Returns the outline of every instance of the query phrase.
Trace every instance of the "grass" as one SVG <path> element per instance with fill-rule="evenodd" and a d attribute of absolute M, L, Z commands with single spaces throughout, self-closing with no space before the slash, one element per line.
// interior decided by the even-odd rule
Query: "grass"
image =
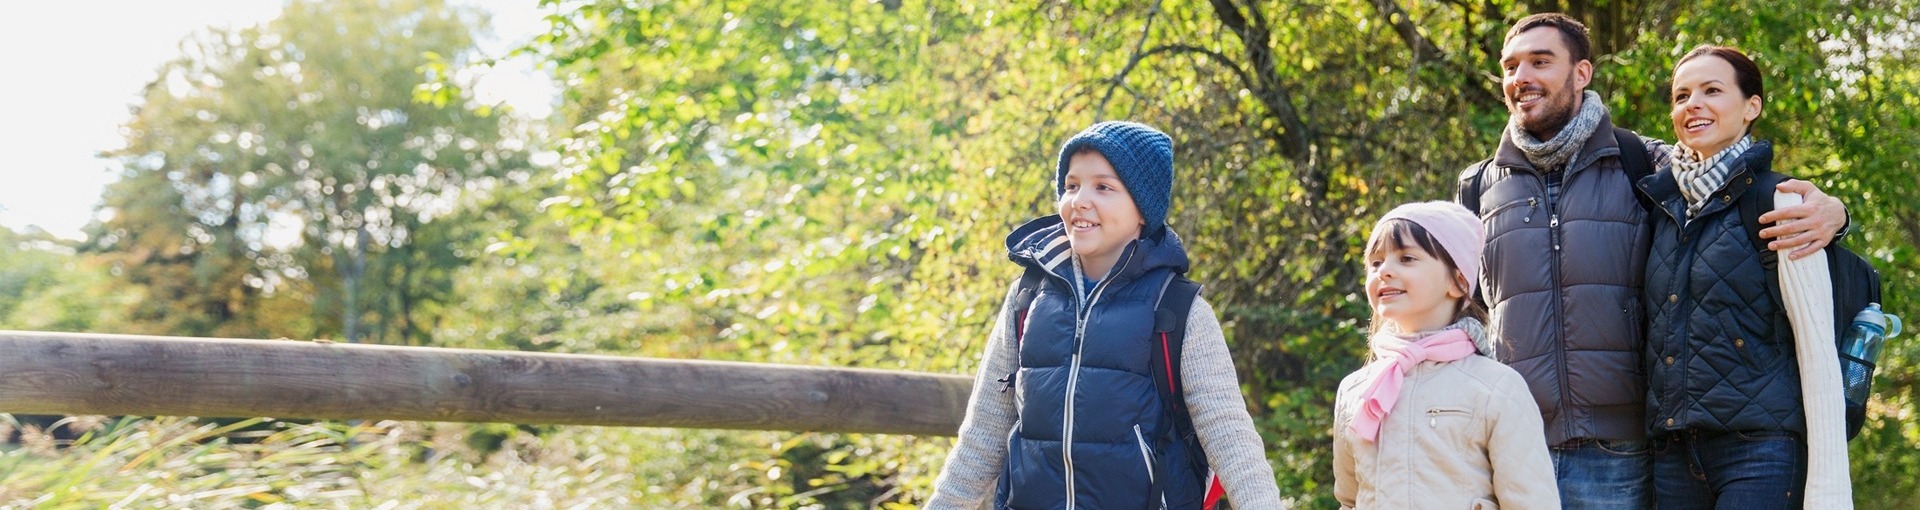
<path fill-rule="evenodd" d="M 818 473 L 794 480 L 792 452 L 804 451 L 845 458 L 845 438 L 785 433 L 579 427 L 530 427 L 416 422 L 296 423 L 259 419 L 223 422 L 184 418 L 70 418 L 41 431 L 0 413 L 0 429 L 20 429 L 20 444 L 0 446 L 0 510 L 125 508 L 264 509 L 317 508 L 398 510 L 403 509 L 779 508 L 862 508 L 883 503 L 833 504 L 831 496 L 850 487 L 872 488 L 871 480 Z M 47 431 L 61 427 L 78 438 L 62 442 Z M 797 459 L 804 465 L 817 459 Z"/>

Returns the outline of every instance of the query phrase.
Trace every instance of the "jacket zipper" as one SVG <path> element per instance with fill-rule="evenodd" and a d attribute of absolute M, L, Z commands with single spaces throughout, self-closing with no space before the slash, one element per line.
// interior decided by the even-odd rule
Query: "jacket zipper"
<path fill-rule="evenodd" d="M 1483 221 L 1493 217 L 1509 209 L 1512 209 L 1524 205 L 1518 200 L 1503 203 L 1480 217 Z M 1523 223 L 1530 223 L 1533 214 L 1538 204 L 1538 196 L 1530 196 L 1524 203 L 1529 209 L 1526 215 L 1523 219 Z"/>
<path fill-rule="evenodd" d="M 1129 243 L 1119 265 L 1112 269 L 1095 287 L 1091 296 L 1082 309 L 1077 312 L 1074 339 L 1074 352 L 1071 358 L 1066 398 L 1064 402 L 1063 439 L 1063 461 L 1066 491 L 1066 509 L 1071 510 L 1075 508 L 1075 483 L 1073 461 L 1071 453 L 1074 425 L 1074 405 L 1080 368 L 1086 323 L 1092 310 L 1105 290 L 1118 274 L 1122 273 L 1134 256 L 1137 243 Z M 1075 257 L 1072 262 L 1075 273 L 1071 283 L 1077 294 L 1081 286 L 1079 260 Z"/>
<path fill-rule="evenodd" d="M 1569 370 L 1566 349 L 1566 313 L 1562 296 L 1563 292 L 1561 237 L 1558 214 L 1558 194 L 1548 188 L 1547 193 L 1547 207 L 1550 214 L 1549 225 L 1549 238 L 1552 250 L 1551 262 L 1552 306 L 1556 331 L 1562 336 L 1559 348 L 1555 349 L 1558 369 L 1559 405 L 1564 409 L 1572 401 L 1569 397 Z M 1561 191 L 1570 186 L 1572 163 L 1570 161 L 1562 176 Z M 1572 438 L 1574 434 L 1574 420 L 1562 420 L 1562 427 L 1567 437 Z M 1544 174 L 1540 182 L 1543 187 L 1548 187 Z"/>
<path fill-rule="evenodd" d="M 1471 413 L 1465 409 L 1442 408 L 1431 408 L 1426 411 L 1429 417 L 1429 423 L 1430 427 L 1437 427 L 1437 418 L 1441 416 L 1451 415 L 1471 417 Z"/>
<path fill-rule="evenodd" d="M 1133 427 L 1133 432 L 1136 437 L 1142 455 L 1143 463 L 1146 469 L 1149 479 L 1149 484 L 1155 480 L 1155 476 L 1151 452 L 1142 432 L 1140 425 L 1136 424 Z"/>

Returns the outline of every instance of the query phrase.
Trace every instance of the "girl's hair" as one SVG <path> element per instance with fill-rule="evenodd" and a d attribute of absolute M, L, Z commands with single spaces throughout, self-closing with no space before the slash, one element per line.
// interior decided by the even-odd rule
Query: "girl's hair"
<path fill-rule="evenodd" d="M 1690 61 L 1707 56 L 1716 57 L 1728 63 L 1734 69 L 1735 84 L 1740 90 L 1743 98 L 1758 97 L 1765 103 L 1764 86 L 1761 71 L 1755 62 L 1742 52 L 1731 47 L 1704 44 L 1694 48 L 1677 61 L 1674 68 L 1675 76 L 1680 67 Z M 1754 123 L 1749 123 L 1747 129 L 1750 133 Z M 1668 90 L 1672 88 L 1671 77 Z"/>
<path fill-rule="evenodd" d="M 1383 231 L 1374 234 L 1371 241 L 1364 251 L 1363 260 L 1369 260 L 1376 251 L 1389 248 L 1403 250 L 1409 249 L 1409 240 L 1422 251 L 1442 261 L 1453 276 L 1449 281 L 1457 281 L 1462 274 L 1451 256 L 1432 234 L 1415 222 L 1404 219 L 1396 218 L 1384 222 L 1380 227 Z M 1470 295 L 1458 300 L 1452 320 L 1457 321 L 1467 316 L 1484 323 L 1488 321 L 1488 310 Z M 1378 333 L 1383 324 L 1382 318 L 1374 312 L 1369 319 L 1368 336 Z"/>

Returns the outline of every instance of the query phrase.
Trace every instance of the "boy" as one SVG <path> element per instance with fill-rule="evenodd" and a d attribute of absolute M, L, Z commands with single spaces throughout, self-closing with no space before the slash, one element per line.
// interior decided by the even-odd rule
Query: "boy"
<path fill-rule="evenodd" d="M 1196 297 L 1187 313 L 1184 346 L 1179 353 L 1180 392 L 1204 451 L 1193 452 L 1176 436 L 1171 402 L 1162 402 L 1150 367 L 1155 348 L 1154 313 L 1163 288 L 1188 269 L 1188 257 L 1177 235 L 1165 226 L 1173 178 L 1171 138 L 1156 129 L 1132 122 L 1100 122 L 1075 135 L 1061 148 L 1056 169 L 1057 215 L 1031 220 L 1008 236 L 1009 257 L 1039 279 L 1030 306 L 1020 306 L 1021 284 L 1011 289 L 988 345 L 961 431 L 925 508 L 972 510 L 985 502 L 998 479 L 993 508 L 1201 508 L 1209 475 L 1194 467 L 1191 456 L 1204 455 L 1237 508 L 1281 508 L 1278 491 L 1260 439 L 1247 412 L 1221 330 L 1210 305 Z"/>

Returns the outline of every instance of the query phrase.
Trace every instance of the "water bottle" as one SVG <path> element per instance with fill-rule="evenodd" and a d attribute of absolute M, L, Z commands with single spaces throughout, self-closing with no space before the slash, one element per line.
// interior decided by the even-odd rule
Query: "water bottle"
<path fill-rule="evenodd" d="M 1843 376 L 1846 400 L 1851 404 L 1863 406 L 1868 400 L 1873 372 L 1884 343 L 1885 339 L 1898 335 L 1901 330 L 1901 322 L 1897 316 L 1883 313 L 1878 303 L 1871 303 L 1856 315 L 1841 346 Z"/>

